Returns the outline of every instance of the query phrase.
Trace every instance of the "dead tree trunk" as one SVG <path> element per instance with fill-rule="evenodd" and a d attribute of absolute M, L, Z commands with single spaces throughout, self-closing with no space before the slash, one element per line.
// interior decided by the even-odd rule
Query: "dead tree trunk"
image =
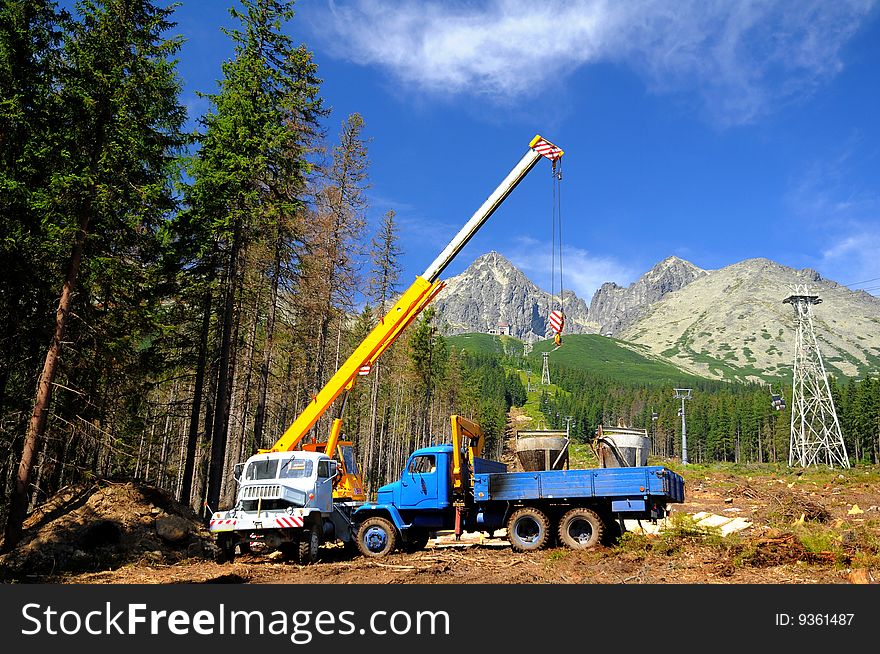
<path fill-rule="evenodd" d="M 212 293 L 209 288 L 205 294 L 201 327 L 199 338 L 197 363 L 186 448 L 182 482 L 179 497 L 179 501 L 189 505 L 191 501 L 196 452 L 199 434 L 199 422 L 207 363 L 207 355 L 210 332 L 210 320 L 212 312 Z"/>
<path fill-rule="evenodd" d="M 6 526 L 3 550 L 9 552 L 21 539 L 24 520 L 28 511 L 30 482 L 36 456 L 45 433 L 52 394 L 52 388 L 56 374 L 64 335 L 79 275 L 79 270 L 85 245 L 89 218 L 88 212 L 83 212 L 75 238 L 69 268 L 62 289 L 56 314 L 55 328 L 38 383 L 32 415 L 29 424 L 10 502 L 10 508 Z"/>
<path fill-rule="evenodd" d="M 264 425 L 265 419 L 269 373 L 271 362 L 277 306 L 278 292 L 281 264 L 281 248 L 279 244 L 276 248 L 266 329 L 266 337 L 259 375 L 253 434 L 255 447 L 262 447 Z"/>
<path fill-rule="evenodd" d="M 230 404 L 229 391 L 229 383 L 232 372 L 232 338 L 233 332 L 240 243 L 239 229 L 236 225 L 233 236 L 228 274 L 220 355 L 218 365 L 217 389 L 212 438 L 206 501 L 211 510 L 218 510 L 223 478 Z"/>

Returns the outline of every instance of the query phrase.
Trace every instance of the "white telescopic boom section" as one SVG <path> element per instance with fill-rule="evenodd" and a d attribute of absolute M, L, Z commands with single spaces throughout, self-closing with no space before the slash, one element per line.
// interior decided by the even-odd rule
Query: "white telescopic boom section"
<path fill-rule="evenodd" d="M 422 277 L 431 282 L 435 281 L 459 252 L 513 190 L 543 155 L 531 147 L 520 161 L 469 220 L 440 254 L 426 270 Z"/>

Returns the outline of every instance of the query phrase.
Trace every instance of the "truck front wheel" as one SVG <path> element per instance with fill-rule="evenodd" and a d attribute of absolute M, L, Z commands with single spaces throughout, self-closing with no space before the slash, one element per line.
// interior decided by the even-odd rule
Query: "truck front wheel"
<path fill-rule="evenodd" d="M 550 531 L 550 522 L 547 516 L 541 511 L 532 507 L 524 507 L 515 511 L 507 522 L 508 538 L 514 550 L 519 551 L 532 551 L 541 549 L 547 544 Z"/>
<path fill-rule="evenodd" d="M 300 565 L 306 565 L 317 562 L 320 543 L 320 532 L 318 527 L 314 525 L 308 530 L 303 532 L 298 545 L 298 557 Z"/>
<path fill-rule="evenodd" d="M 357 535 L 357 546 L 362 555 L 369 557 L 382 557 L 393 551 L 397 543 L 397 531 L 393 523 L 385 518 L 376 516 L 367 519 L 360 525 Z"/>
<path fill-rule="evenodd" d="M 217 548 L 214 555 L 215 562 L 219 564 L 231 563 L 234 559 L 235 553 L 235 542 L 232 533 L 222 533 L 218 535 L 216 544 Z"/>
<path fill-rule="evenodd" d="M 590 509 L 582 508 L 574 508 L 565 513 L 559 523 L 559 537 L 561 542 L 572 549 L 588 549 L 597 545 L 602 539 L 605 525 L 599 515 Z"/>

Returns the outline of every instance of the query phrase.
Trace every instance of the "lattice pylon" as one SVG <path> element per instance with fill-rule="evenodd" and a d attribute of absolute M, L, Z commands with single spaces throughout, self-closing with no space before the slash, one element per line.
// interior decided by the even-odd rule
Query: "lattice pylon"
<path fill-rule="evenodd" d="M 542 383 L 542 385 L 550 385 L 551 383 L 550 379 L 549 364 L 549 352 L 544 352 L 543 355 Z"/>
<path fill-rule="evenodd" d="M 850 464 L 846 450 L 827 375 L 815 332 L 813 320 L 813 306 L 821 302 L 819 296 L 810 294 L 809 287 L 798 285 L 783 302 L 791 304 L 795 312 L 796 332 L 795 355 L 793 370 L 792 393 L 791 434 L 789 458 L 789 466 L 807 467 L 823 464 L 833 467 L 849 468 Z"/>

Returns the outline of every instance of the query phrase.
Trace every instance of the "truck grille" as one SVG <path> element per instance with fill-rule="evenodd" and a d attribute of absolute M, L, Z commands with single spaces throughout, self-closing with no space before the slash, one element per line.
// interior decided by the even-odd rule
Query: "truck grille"
<path fill-rule="evenodd" d="M 241 495 L 241 499 L 273 498 L 281 496 L 280 495 L 281 490 L 279 485 L 261 485 L 257 486 L 248 486 L 242 489 Z"/>

